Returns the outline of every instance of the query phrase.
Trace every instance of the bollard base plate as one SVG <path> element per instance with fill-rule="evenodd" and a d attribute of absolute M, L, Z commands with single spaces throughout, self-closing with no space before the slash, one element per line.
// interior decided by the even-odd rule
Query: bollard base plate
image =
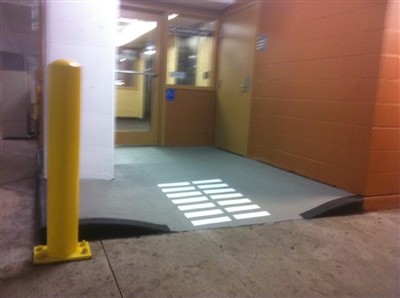
<path fill-rule="evenodd" d="M 34 247 L 33 256 L 33 264 L 47 264 L 54 263 L 71 261 L 86 260 L 90 259 L 92 256 L 91 250 L 88 241 L 77 242 L 77 248 L 75 252 L 67 256 L 55 256 L 49 255 L 47 246 L 41 245 Z"/>

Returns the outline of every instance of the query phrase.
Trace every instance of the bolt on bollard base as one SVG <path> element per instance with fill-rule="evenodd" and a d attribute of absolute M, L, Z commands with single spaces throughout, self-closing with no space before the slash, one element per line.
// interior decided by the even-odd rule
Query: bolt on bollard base
<path fill-rule="evenodd" d="M 78 242 L 76 251 L 70 255 L 66 256 L 57 256 L 49 255 L 47 246 L 43 245 L 39 245 L 34 247 L 33 258 L 33 264 L 46 264 L 59 262 L 70 261 L 86 260 L 91 258 L 92 256 L 91 250 L 88 241 L 82 241 Z"/>

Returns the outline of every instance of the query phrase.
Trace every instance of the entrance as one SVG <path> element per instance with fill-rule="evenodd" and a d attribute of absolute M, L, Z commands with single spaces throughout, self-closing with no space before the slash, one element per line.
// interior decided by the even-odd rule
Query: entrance
<path fill-rule="evenodd" d="M 145 13 L 122 9 L 121 16 L 118 20 L 117 51 L 115 73 L 115 90 L 116 94 L 115 117 L 115 139 L 116 145 L 158 145 L 159 133 L 159 89 L 160 81 L 159 77 L 160 37 L 160 15 Z"/>
<path fill-rule="evenodd" d="M 254 5 L 225 16 L 222 21 L 222 36 L 220 44 L 219 63 L 219 82 L 217 98 L 216 136 L 215 141 L 216 147 L 245 156 L 247 152 L 251 91 L 251 83 L 253 68 L 253 59 L 255 48 L 256 22 L 256 6 Z"/>

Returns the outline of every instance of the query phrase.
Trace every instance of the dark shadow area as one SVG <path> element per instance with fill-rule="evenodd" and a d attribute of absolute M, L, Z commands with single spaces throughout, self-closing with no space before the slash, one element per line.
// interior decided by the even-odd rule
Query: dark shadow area
<path fill-rule="evenodd" d="M 86 240 L 92 241 L 97 240 L 138 237 L 150 235 L 156 235 L 169 233 L 171 232 L 168 226 L 132 220 L 128 220 L 107 218 L 87 218 L 79 220 L 79 241 Z M 47 244 L 47 231 L 46 226 L 40 226 L 40 244 Z"/>
<path fill-rule="evenodd" d="M 79 220 L 79 241 L 86 240 L 90 241 L 95 240 L 122 238 L 138 237 L 150 235 L 156 235 L 160 234 L 171 233 L 171 231 L 167 225 L 163 225 L 134 220 L 107 218 L 84 218 Z M 38 231 L 39 229 L 39 243 L 45 245 L 47 242 L 47 224 L 46 213 L 47 209 L 46 202 L 47 198 L 46 191 L 47 184 L 46 181 L 43 177 L 39 177 L 37 190 L 39 218 Z"/>

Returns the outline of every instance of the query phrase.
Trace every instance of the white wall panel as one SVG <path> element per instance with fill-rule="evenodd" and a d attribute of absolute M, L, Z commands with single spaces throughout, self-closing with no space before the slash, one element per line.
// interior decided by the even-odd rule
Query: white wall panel
<path fill-rule="evenodd" d="M 102 179 L 113 179 L 114 125 L 114 71 L 115 51 L 114 42 L 119 4 L 118 0 L 72 1 L 45 1 L 45 57 L 46 69 L 51 62 L 60 59 L 67 59 L 75 61 L 82 66 L 81 120 L 81 149 L 80 172 L 81 178 Z M 45 145 L 45 157 L 47 151 Z"/>

